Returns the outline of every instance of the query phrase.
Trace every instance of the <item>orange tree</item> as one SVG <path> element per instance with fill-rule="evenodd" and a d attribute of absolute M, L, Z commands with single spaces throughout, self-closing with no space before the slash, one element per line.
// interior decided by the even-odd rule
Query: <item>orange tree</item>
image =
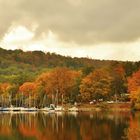
<path fill-rule="evenodd" d="M 51 91 L 48 91 L 46 90 L 46 86 L 47 88 L 50 80 L 51 75 L 50 77 L 50 72 L 45 72 L 43 73 L 37 77 L 36 82 L 38 86 L 37 90 L 38 94 L 38 98 L 37 102 L 39 106 L 39 107 L 43 107 L 50 104 L 51 102 L 51 97 L 50 99 L 51 93 Z M 49 89 L 51 90 L 51 88 Z"/>
<path fill-rule="evenodd" d="M 64 67 L 65 68 L 56 68 L 50 72 L 46 73 L 44 73 L 38 77 L 37 82 L 44 88 L 45 92 L 47 95 L 52 97 L 52 102 L 55 103 L 59 103 L 61 99 L 62 105 L 64 100 L 67 100 L 68 97 L 71 93 L 76 83 L 76 79 L 80 76 L 80 72 L 75 71 Z"/>
<path fill-rule="evenodd" d="M 81 96 L 83 101 L 90 101 L 94 99 L 99 100 L 97 99 L 103 98 L 105 99 L 106 98 L 110 95 L 111 89 L 111 83 L 112 79 L 108 72 L 106 70 L 102 69 L 97 69 L 99 70 L 96 70 L 91 73 L 82 80 L 80 87 Z"/>
<path fill-rule="evenodd" d="M 36 99 L 37 95 L 36 97 L 37 93 L 36 95 L 37 91 L 36 93 L 37 89 L 37 84 L 34 82 L 25 82 L 24 84 L 19 87 L 19 92 L 22 97 L 21 97 L 23 100 L 26 99 L 25 101 L 25 105 L 27 105 L 31 107 L 31 106 L 35 106 L 36 105 L 35 101 L 36 103 Z"/>
<path fill-rule="evenodd" d="M 130 93 L 130 97 L 133 102 L 140 102 L 140 70 L 136 71 L 138 72 L 133 73 L 131 77 L 128 78 L 128 92 Z"/>

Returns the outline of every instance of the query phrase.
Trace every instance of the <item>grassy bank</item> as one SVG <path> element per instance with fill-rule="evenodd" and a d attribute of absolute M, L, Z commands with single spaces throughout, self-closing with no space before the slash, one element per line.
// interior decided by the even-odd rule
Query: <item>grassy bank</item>
<path fill-rule="evenodd" d="M 127 103 L 105 103 L 91 104 L 81 104 L 77 106 L 78 110 L 81 111 L 130 111 L 131 109 L 131 103 L 129 102 Z"/>

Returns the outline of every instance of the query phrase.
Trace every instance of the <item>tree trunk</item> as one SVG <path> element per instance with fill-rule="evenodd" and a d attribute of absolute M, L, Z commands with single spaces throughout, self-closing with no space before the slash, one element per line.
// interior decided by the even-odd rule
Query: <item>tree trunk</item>
<path fill-rule="evenodd" d="M 61 99 L 62 103 L 61 103 L 63 107 L 63 97 L 64 99 L 63 94 L 61 94 Z"/>

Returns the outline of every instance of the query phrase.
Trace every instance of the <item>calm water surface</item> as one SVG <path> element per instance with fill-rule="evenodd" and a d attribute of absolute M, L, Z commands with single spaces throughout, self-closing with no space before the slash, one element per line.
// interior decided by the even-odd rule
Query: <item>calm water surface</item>
<path fill-rule="evenodd" d="M 126 135 L 127 130 L 134 130 L 138 128 L 140 123 L 140 113 L 132 114 L 128 112 L 119 112 L 109 113 L 97 112 L 95 113 L 50 113 L 52 114 L 44 113 L 0 113 L 0 140 L 120 140 L 124 139 L 122 137 Z M 131 133 L 130 132 L 129 137 L 131 137 Z"/>

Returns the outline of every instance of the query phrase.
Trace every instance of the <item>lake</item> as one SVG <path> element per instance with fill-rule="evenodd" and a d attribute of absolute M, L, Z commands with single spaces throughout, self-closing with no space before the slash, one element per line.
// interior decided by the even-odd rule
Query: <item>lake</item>
<path fill-rule="evenodd" d="M 133 114 L 129 112 L 114 112 L 110 113 L 104 112 L 96 112 L 90 113 L 86 112 L 82 113 L 77 113 L 73 112 L 69 113 L 45 113 L 47 112 L 37 113 L 2 113 L 1 111 L 0 116 L 0 140 L 119 140 L 123 139 L 123 137 L 127 135 L 128 136 L 130 140 L 136 139 L 140 139 L 140 137 L 135 135 L 139 135 L 138 131 L 140 127 L 140 113 L 137 113 Z"/>

